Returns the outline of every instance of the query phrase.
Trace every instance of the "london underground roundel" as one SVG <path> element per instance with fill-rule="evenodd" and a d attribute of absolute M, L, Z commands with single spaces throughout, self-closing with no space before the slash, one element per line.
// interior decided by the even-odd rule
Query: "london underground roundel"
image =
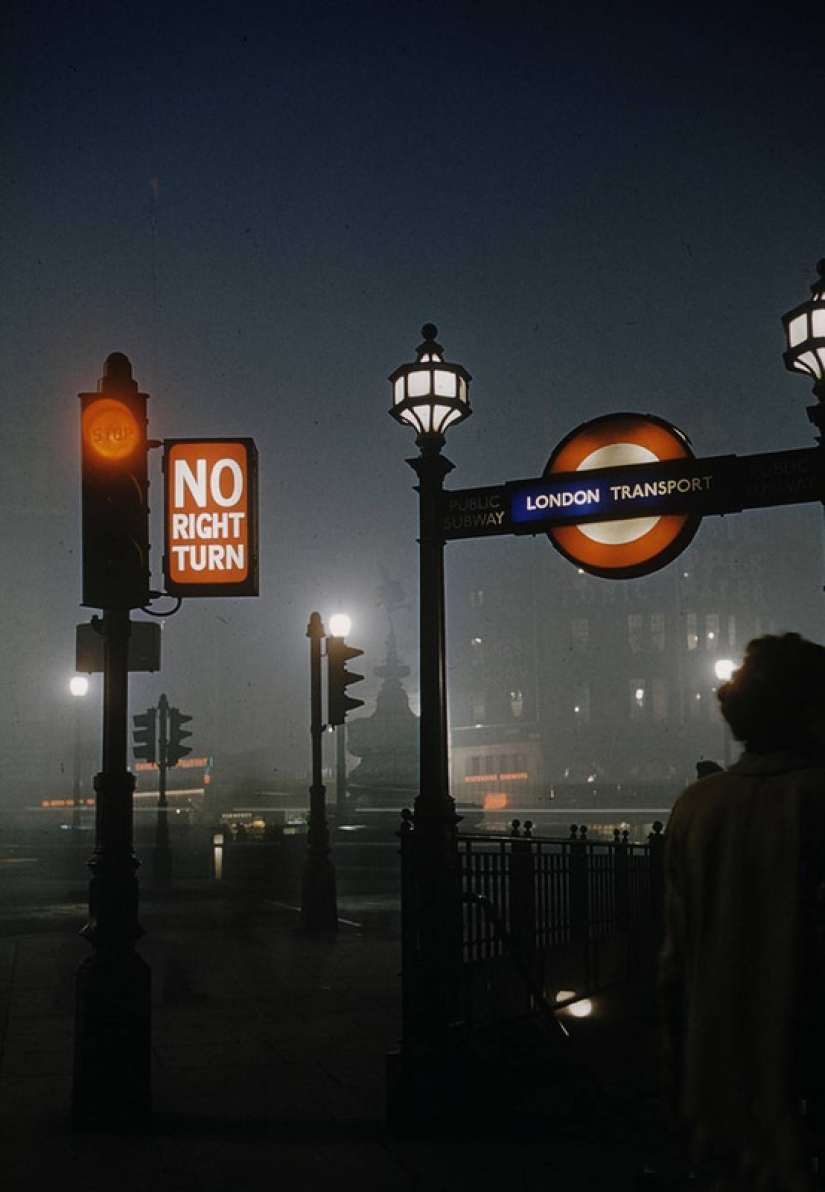
<path fill-rule="evenodd" d="M 689 513 L 619 519 L 554 527 L 547 532 L 555 547 L 575 565 L 594 575 L 610 578 L 633 578 L 652 573 L 673 560 L 691 541 L 702 518 Z M 544 476 L 597 469 L 651 464 L 695 458 L 687 437 L 674 426 L 652 415 L 621 413 L 601 417 L 577 427 L 556 447 L 544 470 Z"/>

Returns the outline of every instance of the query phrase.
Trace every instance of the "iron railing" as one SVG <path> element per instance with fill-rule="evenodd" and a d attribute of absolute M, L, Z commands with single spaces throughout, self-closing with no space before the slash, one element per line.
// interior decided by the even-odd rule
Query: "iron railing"
<path fill-rule="evenodd" d="M 567 839 L 534 838 L 531 825 L 514 821 L 510 835 L 458 834 L 455 898 L 460 901 L 461 930 L 460 951 L 453 959 L 461 975 L 463 1024 L 469 1029 L 559 1005 L 559 992 L 566 991 L 568 1000 L 590 996 L 610 985 L 633 978 L 656 952 L 661 909 L 662 824 L 656 824 L 647 844 L 630 843 L 627 832 L 615 831 L 613 841 L 589 840 L 586 828 L 574 824 Z M 405 979 L 414 980 L 417 963 L 419 881 L 415 873 L 414 818 L 407 813 L 401 835 L 403 964 Z"/>

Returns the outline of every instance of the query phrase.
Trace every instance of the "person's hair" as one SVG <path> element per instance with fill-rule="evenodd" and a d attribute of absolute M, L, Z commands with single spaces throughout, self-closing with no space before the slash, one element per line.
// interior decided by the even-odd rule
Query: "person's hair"
<path fill-rule="evenodd" d="M 794 747 L 809 747 L 817 742 L 813 728 L 817 711 L 825 715 L 825 647 L 809 641 L 794 632 L 779 636 L 768 635 L 751 641 L 746 647 L 743 665 L 716 692 L 722 713 L 736 739 L 743 742 L 748 752 L 763 753 Z"/>

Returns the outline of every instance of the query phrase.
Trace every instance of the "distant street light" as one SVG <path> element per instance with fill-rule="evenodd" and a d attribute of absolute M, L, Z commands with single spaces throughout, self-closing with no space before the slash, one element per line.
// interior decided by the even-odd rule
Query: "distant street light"
<path fill-rule="evenodd" d="M 352 623 L 351 619 L 346 613 L 338 613 L 331 616 L 329 622 L 329 631 L 331 635 L 338 637 L 346 637 L 350 635 Z"/>
<path fill-rule="evenodd" d="M 735 661 L 728 659 L 718 659 L 714 665 L 715 676 L 720 683 L 728 683 L 736 669 Z M 726 769 L 730 763 L 730 751 L 731 737 L 730 730 L 723 716 L 722 718 L 723 736 L 723 761 Z"/>
<path fill-rule="evenodd" d="M 346 719 L 335 727 L 336 754 L 336 823 L 339 829 L 346 817 L 346 744 L 347 736 Z M 331 635 L 342 639 L 348 637 L 351 631 L 352 623 L 351 618 L 345 613 L 336 613 L 329 618 L 329 629 Z"/>
<path fill-rule="evenodd" d="M 414 804 L 410 857 L 416 873 L 419 957 L 415 973 L 409 975 L 418 987 L 410 993 L 419 1012 L 405 1023 L 405 1032 L 415 1031 L 418 1039 L 405 1038 L 404 1049 L 421 1045 L 435 1053 L 444 1048 L 458 1011 L 461 927 L 460 877 L 456 830 L 458 818 L 449 789 L 447 723 L 443 521 L 442 510 L 444 479 L 454 466 L 442 453 L 447 428 L 470 416 L 469 392 L 470 374 L 460 365 L 445 362 L 442 346 L 436 342 L 437 327 L 425 324 L 415 362 L 400 366 L 390 376 L 393 398 L 390 416 L 415 429 L 419 456 L 408 461 L 418 477 L 419 511 L 420 788 Z"/>
<path fill-rule="evenodd" d="M 736 667 L 736 665 L 731 659 L 720 659 L 716 661 L 714 668 L 716 677 L 719 682 L 729 682 Z"/>
<path fill-rule="evenodd" d="M 73 779 L 72 794 L 72 810 L 71 827 L 73 832 L 78 831 L 80 827 L 81 811 L 80 804 L 82 792 L 82 698 L 88 693 L 89 685 L 88 679 L 83 676 L 77 675 L 71 678 L 69 684 L 70 693 L 75 698 L 74 731 Z"/>

